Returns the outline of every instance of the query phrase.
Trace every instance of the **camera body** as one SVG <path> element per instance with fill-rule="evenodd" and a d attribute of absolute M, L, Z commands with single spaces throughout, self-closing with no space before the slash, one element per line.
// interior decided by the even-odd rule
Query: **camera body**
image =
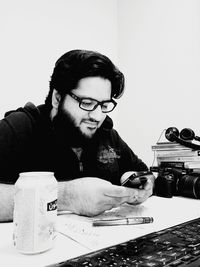
<path fill-rule="evenodd" d="M 158 175 L 155 181 L 154 194 L 155 195 L 163 197 L 170 198 L 174 196 L 181 196 L 200 199 L 200 174 L 198 173 L 193 173 L 192 170 L 188 170 L 175 168 L 164 167 L 162 168 L 156 167 L 158 168 L 152 167 L 152 172 L 158 172 Z"/>

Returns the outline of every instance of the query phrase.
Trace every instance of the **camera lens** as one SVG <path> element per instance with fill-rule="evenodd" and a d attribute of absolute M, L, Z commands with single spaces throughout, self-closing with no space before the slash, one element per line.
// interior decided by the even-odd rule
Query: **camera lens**
<path fill-rule="evenodd" d="M 187 197 L 196 198 L 200 198 L 200 177 L 195 175 L 183 175 L 178 181 L 177 188 L 179 195 Z"/>
<path fill-rule="evenodd" d="M 200 178 L 199 176 L 195 184 L 195 192 L 196 198 L 200 199 Z"/>

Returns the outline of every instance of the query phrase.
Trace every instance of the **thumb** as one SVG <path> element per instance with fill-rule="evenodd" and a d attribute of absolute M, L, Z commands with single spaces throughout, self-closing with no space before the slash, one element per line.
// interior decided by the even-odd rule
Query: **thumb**
<path fill-rule="evenodd" d="M 134 193 L 129 191 L 131 190 L 126 190 L 129 189 L 121 186 L 114 185 L 110 185 L 105 188 L 104 195 L 106 196 L 120 198 L 129 197 Z"/>

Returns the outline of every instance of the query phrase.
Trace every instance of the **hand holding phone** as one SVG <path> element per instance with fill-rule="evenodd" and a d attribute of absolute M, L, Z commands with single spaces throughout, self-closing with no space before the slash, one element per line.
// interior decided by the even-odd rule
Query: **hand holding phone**
<path fill-rule="evenodd" d="M 140 188 L 142 189 L 147 181 L 148 177 L 148 175 L 152 175 L 152 172 L 148 171 L 141 171 L 139 172 L 127 172 L 122 175 L 121 180 L 121 185 L 124 186 L 132 188 Z"/>

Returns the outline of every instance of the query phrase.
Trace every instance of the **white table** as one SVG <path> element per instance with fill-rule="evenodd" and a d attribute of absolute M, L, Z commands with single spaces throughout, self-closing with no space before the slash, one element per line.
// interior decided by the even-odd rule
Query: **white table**
<path fill-rule="evenodd" d="M 127 227 L 128 227 L 130 239 L 135 238 L 141 235 L 169 227 L 180 223 L 186 221 L 200 217 L 200 200 L 180 197 L 166 198 L 152 196 L 141 205 L 134 208 L 136 216 L 150 216 L 154 217 L 154 222 L 141 228 L 141 225 L 125 226 L 127 231 Z M 13 223 L 0 223 L 0 266 L 10 267 L 13 266 L 28 267 L 41 267 L 66 260 L 84 254 L 89 253 L 91 250 L 76 242 L 63 234 L 57 233 L 57 236 L 54 248 L 44 253 L 33 255 L 27 255 L 19 253 L 13 246 L 12 239 L 13 227 Z M 58 215 L 58 222 L 67 220 L 70 214 Z M 110 231 L 116 231 L 120 233 L 118 226 L 111 226 Z M 126 238 L 125 231 L 123 231 L 123 236 L 118 236 L 118 240 L 122 240 Z M 113 238 L 113 243 L 115 243 L 117 239 Z M 83 218 L 80 217 L 80 225 Z M 80 216 L 75 215 L 77 219 Z"/>

